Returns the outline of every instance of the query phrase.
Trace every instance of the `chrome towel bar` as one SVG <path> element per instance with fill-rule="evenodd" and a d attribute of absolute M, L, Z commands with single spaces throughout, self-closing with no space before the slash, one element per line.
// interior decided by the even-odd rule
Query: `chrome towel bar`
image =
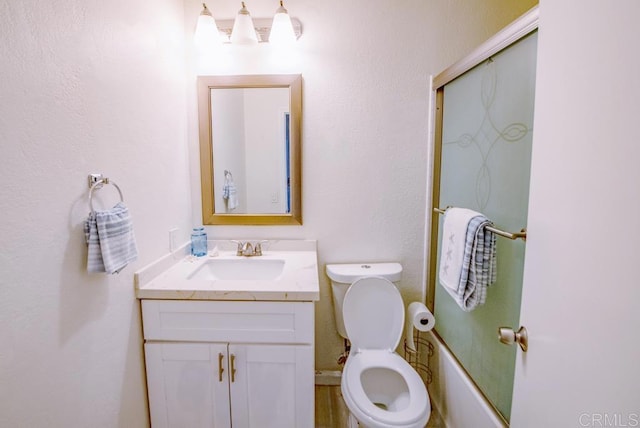
<path fill-rule="evenodd" d="M 504 231 L 495 227 L 489 226 L 485 229 L 490 231 L 500 236 L 505 237 L 512 240 L 521 239 L 526 241 L 527 232 L 526 229 L 523 229 L 519 232 L 510 232 Z M 444 208 L 444 210 L 436 207 L 434 207 L 433 210 L 436 213 L 441 214 L 445 214 L 446 210 L 451 207 Z"/>

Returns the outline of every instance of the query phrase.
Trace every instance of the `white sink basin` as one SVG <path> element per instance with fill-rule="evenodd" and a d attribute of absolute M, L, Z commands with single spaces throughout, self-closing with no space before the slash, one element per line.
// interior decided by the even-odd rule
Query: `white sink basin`
<path fill-rule="evenodd" d="M 209 255 L 202 257 L 186 255 L 177 259 L 177 254 L 167 255 L 135 274 L 136 296 L 141 299 L 189 300 L 267 301 L 316 301 L 320 298 L 317 250 L 317 242 L 312 240 L 275 240 L 262 247 L 263 256 L 247 257 L 237 256 L 237 244 L 226 240 L 208 240 L 209 248 L 218 249 L 217 256 L 214 251 Z"/>
<path fill-rule="evenodd" d="M 214 259 L 208 260 L 187 277 L 191 280 L 273 280 L 277 278 L 282 274 L 285 264 L 285 260 L 281 259 L 239 258 L 235 259 Z"/>

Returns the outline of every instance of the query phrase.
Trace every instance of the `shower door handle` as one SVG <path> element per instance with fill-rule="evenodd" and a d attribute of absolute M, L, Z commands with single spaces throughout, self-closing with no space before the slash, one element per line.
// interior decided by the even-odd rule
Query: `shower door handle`
<path fill-rule="evenodd" d="M 522 325 L 517 332 L 514 332 L 512 328 L 506 327 L 500 327 L 498 330 L 498 338 L 500 342 L 504 344 L 511 345 L 515 343 L 518 343 L 523 352 L 527 352 L 528 348 L 528 336 L 526 328 Z"/>

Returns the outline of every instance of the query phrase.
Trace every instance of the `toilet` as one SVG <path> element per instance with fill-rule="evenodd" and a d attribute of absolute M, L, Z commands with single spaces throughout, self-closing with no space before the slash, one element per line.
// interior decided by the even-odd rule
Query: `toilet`
<path fill-rule="evenodd" d="M 397 263 L 327 265 L 326 270 L 332 284 L 336 322 L 339 333 L 351 341 L 351 350 L 342 374 L 341 387 L 343 398 L 353 417 L 363 426 L 371 428 L 423 428 L 429 419 L 431 409 L 427 390 L 420 376 L 395 350 L 402 336 L 404 325 L 404 305 L 400 293 L 392 281 L 399 281 L 403 267 Z"/>

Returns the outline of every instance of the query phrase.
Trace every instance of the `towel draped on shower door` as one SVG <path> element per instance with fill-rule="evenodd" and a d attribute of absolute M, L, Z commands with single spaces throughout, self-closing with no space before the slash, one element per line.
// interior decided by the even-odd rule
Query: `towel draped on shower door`
<path fill-rule="evenodd" d="M 496 235 L 485 228 L 494 224 L 482 214 L 466 208 L 448 208 L 444 217 L 439 273 L 440 284 L 454 299 L 461 309 L 468 312 L 483 304 L 486 298 L 487 288 L 496 281 L 497 266 L 496 253 Z"/>

